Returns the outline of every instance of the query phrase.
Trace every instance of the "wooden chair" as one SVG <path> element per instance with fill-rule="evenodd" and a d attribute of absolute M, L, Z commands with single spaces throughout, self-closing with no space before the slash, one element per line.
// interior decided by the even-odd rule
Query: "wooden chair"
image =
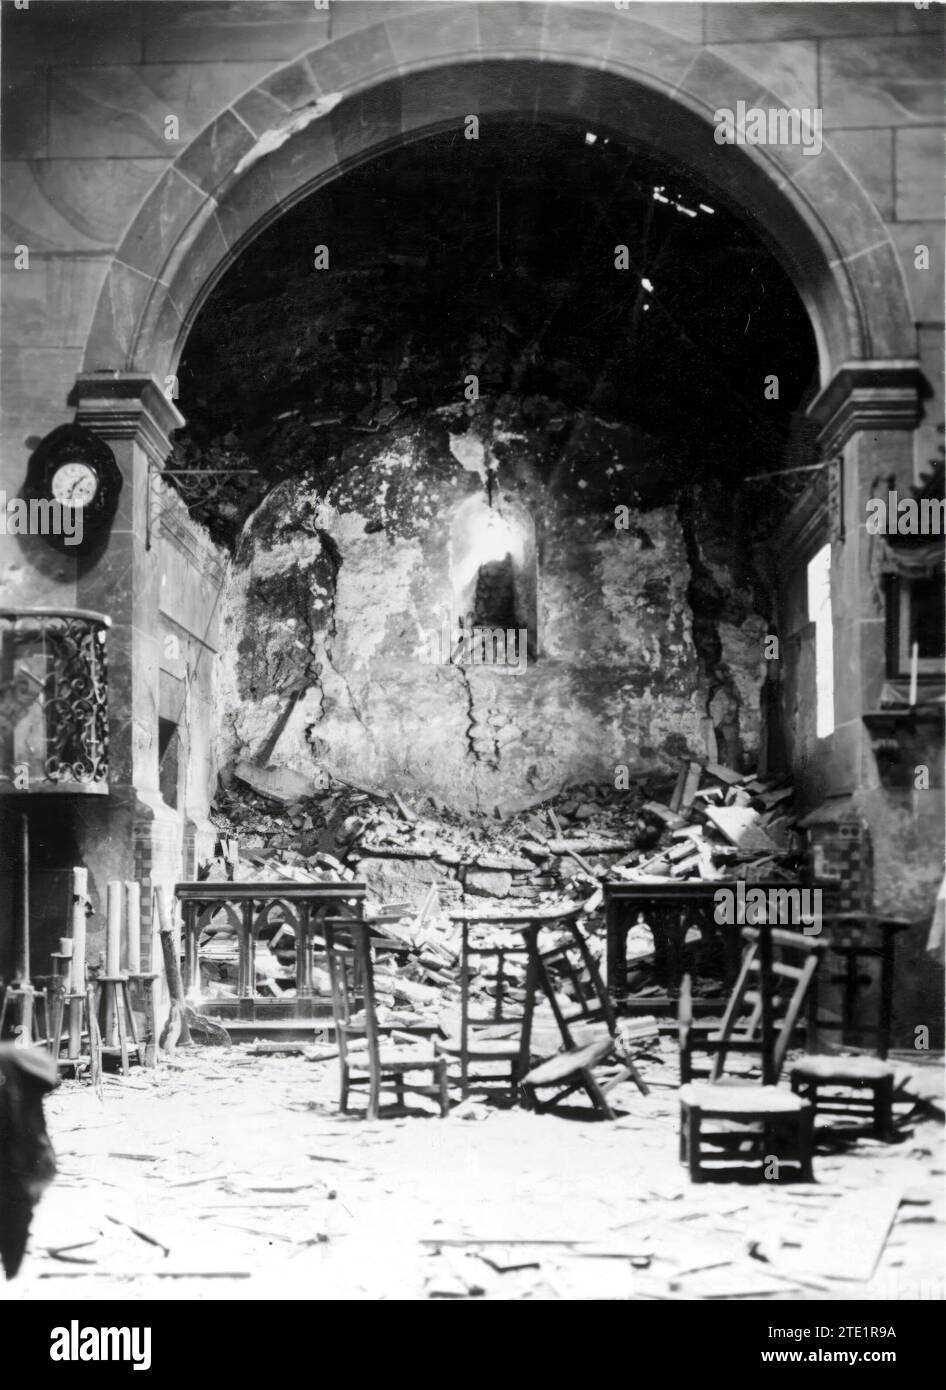
<path fill-rule="evenodd" d="M 742 932 L 747 945 L 739 975 L 721 1020 L 697 1022 L 693 1019 L 691 977 L 684 975 L 678 1009 L 681 1084 L 694 1080 L 693 1053 L 702 1052 L 714 1056 L 708 1079 L 714 1083 L 722 1078 L 728 1053 L 761 1053 L 763 1048 L 762 1027 L 762 966 L 759 928 L 747 927 Z M 828 945 L 820 938 L 778 928 L 770 928 L 773 985 L 771 1003 L 776 1032 L 768 1081 L 777 1082 L 795 1031 L 815 981 L 818 967 Z"/>
<path fill-rule="evenodd" d="M 649 1091 L 620 1042 L 613 1005 L 582 931 L 574 919 L 563 924 L 570 935 L 568 940 L 542 953 L 537 948 L 537 928 L 532 933 L 530 947 L 530 970 L 533 994 L 538 986 L 546 996 L 565 1048 L 528 1071 L 520 1083 L 526 1107 L 537 1111 L 553 1108 L 569 1095 L 580 1090 L 587 1095 L 597 1113 L 608 1119 L 615 1118 L 607 1097 L 617 1085 L 631 1078 L 645 1096 Z M 555 1096 L 540 1105 L 537 1091 L 555 1086 Z M 607 1076 L 598 1074 L 600 1068 L 607 1068 Z"/>
<path fill-rule="evenodd" d="M 470 922 L 463 920 L 461 931 L 461 989 L 459 1033 L 434 1039 L 435 1052 L 450 1061 L 459 1061 L 462 1097 L 468 1096 L 471 1082 L 484 1087 L 505 1079 L 501 1075 L 471 1074 L 470 1064 L 475 1062 L 508 1066 L 510 1093 L 514 1101 L 518 1093 L 521 1061 L 521 1034 L 525 1014 L 523 1008 L 510 1003 L 506 992 L 509 984 L 508 957 L 528 958 L 525 945 L 483 947 L 470 945 L 469 934 Z M 476 978 L 485 983 L 489 1000 L 488 1015 L 477 1014 L 475 1001 L 471 1000 L 471 986 Z M 479 969 L 472 969 L 474 959 Z"/>
<path fill-rule="evenodd" d="M 811 1102 L 816 1112 L 863 1116 L 866 1108 L 872 1119 L 872 1131 L 875 1137 L 888 1142 L 893 1141 L 897 1136 L 893 1118 L 893 1101 L 895 1074 L 892 1066 L 880 1058 L 865 1056 L 816 1055 L 803 1057 L 790 1067 L 791 1090 Z M 836 1093 L 841 1090 L 855 1093 L 840 1098 Z M 869 1096 L 865 1106 L 863 1095 L 865 1090 Z M 824 1090 L 831 1094 L 818 1096 Z"/>
<path fill-rule="evenodd" d="M 687 1165 L 692 1182 L 701 1182 L 708 1173 L 703 1164 L 705 1140 L 713 1145 L 713 1158 L 736 1154 L 741 1163 L 745 1161 L 745 1145 L 752 1138 L 766 1177 L 778 1176 L 783 1162 L 792 1162 L 803 1179 L 812 1180 L 814 1107 L 797 1095 L 774 1086 L 692 1083 L 681 1087 L 680 1160 Z M 725 1132 L 703 1133 L 703 1120 L 710 1120 L 726 1126 Z M 746 1128 L 749 1124 L 762 1131 L 752 1136 Z M 768 1170 L 773 1159 L 774 1170 Z"/>
<path fill-rule="evenodd" d="M 773 958 L 765 971 L 758 928 L 746 928 L 743 933 L 747 946 L 740 972 L 721 1022 L 698 1027 L 693 1023 L 690 979 L 685 976 L 681 992 L 679 1020 L 681 1054 L 680 1127 L 680 1156 L 695 1183 L 704 1179 L 704 1142 L 712 1145 L 714 1158 L 734 1153 L 744 1161 L 747 1141 L 752 1140 L 767 1177 L 779 1172 L 782 1163 L 791 1162 L 805 1180 L 812 1177 L 814 1107 L 799 1095 L 775 1087 L 827 944 L 815 937 L 776 928 L 768 929 Z M 762 1053 L 764 1085 L 723 1079 L 723 1073 L 728 1053 Z M 765 1056 L 762 1026 L 764 993 L 768 991 L 775 1031 L 770 1056 Z M 693 1082 L 693 1051 L 712 1054 L 709 1082 Z M 704 1119 L 720 1127 L 709 1133 L 703 1131 Z"/>
<path fill-rule="evenodd" d="M 368 1087 L 368 1119 L 379 1118 L 381 1087 L 393 1085 L 399 1105 L 403 1105 L 406 1091 L 433 1096 L 439 1101 L 442 1117 L 449 1113 L 449 1102 L 446 1058 L 436 1056 L 424 1045 L 407 1045 L 398 1049 L 384 1035 L 377 1021 L 370 923 L 348 918 L 324 918 L 323 928 L 332 993 L 333 1014 L 340 1064 L 340 1112 L 347 1112 L 350 1092 L 355 1087 Z M 422 1071 L 432 1072 L 433 1085 L 423 1086 L 407 1082 L 408 1075 Z M 359 1017 L 353 1007 L 355 999 L 352 977 L 356 970 L 359 980 L 362 1008 Z M 353 1045 L 364 1042 L 364 1052 Z"/>

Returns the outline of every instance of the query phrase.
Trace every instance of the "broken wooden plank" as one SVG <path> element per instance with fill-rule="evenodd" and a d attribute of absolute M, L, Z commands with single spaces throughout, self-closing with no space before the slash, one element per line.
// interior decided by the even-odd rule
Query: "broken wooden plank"
<path fill-rule="evenodd" d="M 680 807 L 672 808 L 678 810 L 686 810 L 692 805 L 694 797 L 699 789 L 702 776 L 702 767 L 700 763 L 691 761 L 688 766 Z"/>
<path fill-rule="evenodd" d="M 679 813 L 682 804 L 684 792 L 688 775 L 688 766 L 685 764 L 681 766 L 674 789 L 669 804 L 669 809 L 675 813 Z"/>
<path fill-rule="evenodd" d="M 416 813 L 408 807 L 397 792 L 392 792 L 392 798 L 395 802 L 404 819 L 409 822 L 416 822 L 418 818 Z"/>
<path fill-rule="evenodd" d="M 780 804 L 792 798 L 794 794 L 794 788 L 790 786 L 773 791 L 764 791 L 757 794 L 757 799 L 761 801 L 767 811 Z"/>
<path fill-rule="evenodd" d="M 746 807 L 723 807 L 706 804 L 706 815 L 709 822 L 733 845 L 743 851 L 765 854 L 777 853 L 777 847 L 761 828 L 758 813 Z"/>
<path fill-rule="evenodd" d="M 585 837 L 572 839 L 549 839 L 546 843 L 542 844 L 527 841 L 522 844 L 523 851 L 536 859 L 546 859 L 551 855 L 555 856 L 573 854 L 624 854 L 636 848 L 635 841 Z"/>
<path fill-rule="evenodd" d="M 710 761 L 703 763 L 705 774 L 729 786 L 744 782 L 746 778 L 745 774 L 740 773 L 726 766 Z"/>
<path fill-rule="evenodd" d="M 685 824 L 684 819 L 668 807 L 656 801 L 648 801 L 643 804 L 641 808 L 642 813 L 660 821 L 668 828 L 679 828 Z"/>

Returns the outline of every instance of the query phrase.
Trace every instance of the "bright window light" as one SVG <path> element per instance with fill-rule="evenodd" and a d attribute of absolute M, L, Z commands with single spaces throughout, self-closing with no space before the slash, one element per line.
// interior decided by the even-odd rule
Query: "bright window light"
<path fill-rule="evenodd" d="M 831 544 L 825 546 L 810 560 L 807 569 L 808 605 L 808 620 L 815 624 L 816 718 L 816 733 L 819 738 L 825 738 L 833 733 L 835 726 L 834 697 L 833 636 L 830 574 L 831 570 Z"/>

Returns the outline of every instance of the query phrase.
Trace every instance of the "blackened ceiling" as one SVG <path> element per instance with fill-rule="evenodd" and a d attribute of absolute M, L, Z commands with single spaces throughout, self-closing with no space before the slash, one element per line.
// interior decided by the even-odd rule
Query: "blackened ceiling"
<path fill-rule="evenodd" d="M 476 141 L 457 129 L 396 149 L 330 184 L 276 221 L 248 247 L 213 291 L 190 333 L 179 371 L 180 405 L 188 424 L 175 453 L 174 467 L 256 468 L 256 478 L 229 481 L 221 499 L 199 512 L 220 539 L 231 541 L 250 508 L 280 477 L 321 464 L 331 472 L 353 431 L 386 429 L 463 399 L 465 377 L 477 375 L 481 397 L 541 422 L 550 409 L 580 411 L 632 425 L 658 440 L 681 469 L 733 479 L 792 461 L 787 444 L 799 435 L 799 409 L 816 385 L 816 350 L 809 322 L 794 287 L 752 227 L 751 209 L 729 210 L 693 179 L 592 129 L 483 121 Z M 628 270 L 615 269 L 615 247 L 627 246 Z M 328 247 L 329 269 L 314 268 L 317 246 Z M 765 399 L 765 378 L 778 377 L 778 399 Z"/>

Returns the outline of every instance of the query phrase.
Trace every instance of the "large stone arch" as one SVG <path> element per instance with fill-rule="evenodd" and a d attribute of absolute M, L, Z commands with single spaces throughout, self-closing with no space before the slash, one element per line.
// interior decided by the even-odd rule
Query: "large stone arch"
<path fill-rule="evenodd" d="M 380 23 L 341 36 L 276 71 L 226 109 L 186 147 L 143 204 L 118 249 L 103 288 L 84 356 L 84 371 L 123 370 L 163 378 L 174 373 L 187 333 L 208 293 L 232 261 L 270 221 L 323 184 L 392 146 L 462 122 L 465 115 L 526 117 L 535 120 L 578 119 L 692 169 L 710 192 L 749 218 L 791 275 L 813 322 L 823 387 L 846 362 L 913 359 L 917 345 L 899 260 L 876 206 L 828 143 L 817 157 L 805 157 L 799 146 L 722 148 L 713 141 L 712 112 L 742 100 L 763 107 L 785 104 L 745 73 L 696 44 L 611 7 L 537 4 L 490 6 L 456 3 L 390 14 Z"/>

